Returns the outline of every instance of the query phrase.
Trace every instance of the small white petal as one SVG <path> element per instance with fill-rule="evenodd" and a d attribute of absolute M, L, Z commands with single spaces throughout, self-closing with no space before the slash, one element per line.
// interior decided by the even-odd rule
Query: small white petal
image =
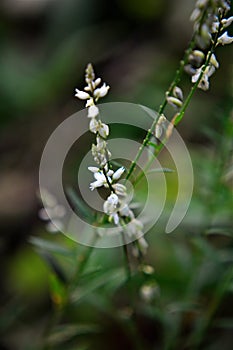
<path fill-rule="evenodd" d="M 104 174 L 101 172 L 95 172 L 94 175 L 95 179 L 99 181 L 102 181 L 104 183 L 106 180 Z"/>
<path fill-rule="evenodd" d="M 87 108 L 94 105 L 94 101 L 93 98 L 89 98 L 86 103 L 85 107 L 87 107 Z"/>
<path fill-rule="evenodd" d="M 103 182 L 101 180 L 97 180 L 97 181 L 90 183 L 90 188 L 92 191 L 97 188 L 100 187 L 104 186 L 103 185 Z"/>
<path fill-rule="evenodd" d="M 76 97 L 82 100 L 89 99 L 90 97 L 90 95 L 86 92 L 82 91 L 78 89 L 75 89 L 76 92 L 75 97 Z"/>
<path fill-rule="evenodd" d="M 221 35 L 218 39 L 217 43 L 223 45 L 227 44 L 231 44 L 233 41 L 233 37 L 230 37 L 226 31 L 225 33 Z"/>
<path fill-rule="evenodd" d="M 215 55 L 213 53 L 211 56 L 210 62 L 216 69 L 219 68 L 219 64 L 217 60 Z"/>
<path fill-rule="evenodd" d="M 88 170 L 92 172 L 93 173 L 99 172 L 99 168 L 98 167 L 94 167 L 90 166 L 89 168 L 88 166 Z"/>
<path fill-rule="evenodd" d="M 116 213 L 115 213 L 112 215 L 115 225 L 118 225 L 119 223 L 119 215 Z"/>
<path fill-rule="evenodd" d="M 121 177 L 125 170 L 125 168 L 123 167 L 119 168 L 113 175 L 113 180 L 117 180 Z"/>
<path fill-rule="evenodd" d="M 95 87 L 97 87 L 101 82 L 101 78 L 97 78 L 94 83 Z"/>

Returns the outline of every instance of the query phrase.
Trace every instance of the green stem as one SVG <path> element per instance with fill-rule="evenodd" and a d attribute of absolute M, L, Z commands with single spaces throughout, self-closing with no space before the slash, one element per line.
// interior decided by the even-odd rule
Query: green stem
<path fill-rule="evenodd" d="M 141 145 L 135 158 L 132 162 L 130 167 L 126 176 L 126 180 L 130 177 L 133 172 L 138 161 L 142 154 L 144 149 L 147 145 L 150 139 L 153 135 L 151 131 L 152 130 L 153 130 L 164 110 L 167 104 L 167 100 L 165 97 L 164 100 L 162 104 L 160 105 L 157 118 L 155 118 L 143 141 L 142 145 Z M 193 49 L 195 45 L 195 35 L 193 35 L 193 37 L 190 43 L 188 48 L 185 52 L 184 58 L 180 61 L 180 65 L 176 72 L 175 76 L 167 92 L 166 96 L 167 96 L 171 95 L 174 88 L 179 82 L 181 78 L 184 68 L 188 61 L 188 58 Z"/>
<path fill-rule="evenodd" d="M 199 84 L 203 77 L 205 70 L 210 63 L 211 57 L 215 50 L 217 45 L 217 41 L 222 28 L 220 24 L 211 47 L 207 55 L 206 60 L 203 66 L 199 77 L 196 82 L 192 87 L 179 112 L 174 121 L 174 126 L 176 126 L 180 123 L 184 116 L 185 112 L 191 101 L 194 94 L 197 89 Z M 140 148 L 138 153 L 130 168 L 128 173 L 127 178 L 128 179 L 132 173 L 135 167 L 138 160 L 143 152 L 144 149 L 147 145 L 150 139 L 151 131 L 155 126 L 166 105 L 165 100 L 160 107 L 158 114 L 158 117 L 154 120 L 150 129 L 149 129 L 141 147 Z M 155 151 L 150 158 L 144 168 L 138 176 L 135 181 L 137 184 L 141 179 L 146 170 L 148 170 L 153 162 L 155 156 L 156 158 L 160 152 L 163 148 L 166 143 L 167 139 L 165 139 L 157 146 Z M 178 76 L 180 80 L 181 72 L 181 68 L 182 70 L 185 64 L 185 58 L 182 62 L 181 60 L 180 69 L 176 72 L 180 72 L 180 74 L 177 73 L 176 78 L 171 85 L 168 94 L 172 91 L 175 86 L 176 87 Z M 221 15 L 220 22 L 221 23 L 222 16 Z M 186 53 L 189 51 L 187 49 Z"/>

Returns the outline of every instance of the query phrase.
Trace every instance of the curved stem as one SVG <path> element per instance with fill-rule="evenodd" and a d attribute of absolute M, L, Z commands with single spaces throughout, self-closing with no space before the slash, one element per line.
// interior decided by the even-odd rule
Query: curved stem
<path fill-rule="evenodd" d="M 210 49 L 207 54 L 205 62 L 200 73 L 199 77 L 196 82 L 192 87 L 181 108 L 179 112 L 173 119 L 172 123 L 175 127 L 180 123 L 184 116 L 186 110 L 194 94 L 197 89 L 199 84 L 202 79 L 206 69 L 210 62 L 211 57 L 215 50 L 217 45 L 217 41 L 222 29 L 220 24 Z M 144 149 L 147 145 L 151 135 L 152 135 L 151 130 L 155 127 L 157 123 L 159 118 L 164 110 L 167 103 L 164 101 L 159 110 L 157 118 L 153 122 L 151 128 L 149 129 L 141 147 L 140 147 L 135 159 L 132 163 L 126 178 L 128 179 L 131 175 L 135 167 L 138 160 L 143 152 Z M 155 151 L 150 158 L 144 168 L 138 176 L 135 181 L 137 184 L 142 177 L 145 171 L 149 169 L 155 157 L 157 157 L 161 150 L 162 150 L 168 139 L 167 136 L 160 144 L 158 144 Z M 169 89 L 168 94 L 169 95 L 180 79 L 183 68 L 188 57 L 187 53 L 190 50 L 188 49 L 185 56 L 186 60 L 181 61 L 179 70 L 177 72 L 176 77 L 172 83 Z M 221 14 L 219 21 L 221 23 L 222 16 Z"/>

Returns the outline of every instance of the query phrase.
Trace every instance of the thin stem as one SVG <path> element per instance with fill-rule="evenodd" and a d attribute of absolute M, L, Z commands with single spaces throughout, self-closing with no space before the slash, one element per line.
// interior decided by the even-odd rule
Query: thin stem
<path fill-rule="evenodd" d="M 180 123 L 184 116 L 185 112 L 191 101 L 194 94 L 197 89 L 199 84 L 202 79 L 206 69 L 210 62 L 212 54 L 213 54 L 215 49 L 217 45 L 217 41 L 222 28 L 220 24 L 211 47 L 207 55 L 206 60 L 202 68 L 200 75 L 195 83 L 192 87 L 179 112 L 174 119 L 173 125 L 176 126 Z M 148 170 L 153 162 L 155 156 L 156 158 L 161 151 L 169 138 L 165 137 L 165 139 L 157 146 L 155 151 L 150 158 L 144 168 L 138 176 L 135 181 L 137 184 L 141 179 L 146 170 Z M 165 101 L 161 106 L 158 113 L 158 117 L 153 121 L 152 125 L 145 138 L 142 145 L 146 146 L 150 138 L 151 131 L 155 126 L 166 105 Z M 141 147 L 143 148 L 137 155 L 135 159 L 138 161 L 145 147 Z M 177 85 L 175 79 L 171 85 L 172 89 Z M 129 169 L 128 175 L 127 179 L 128 179 L 134 169 Z M 222 15 L 220 18 L 219 23 L 221 23 Z M 134 160 L 132 163 L 136 162 Z"/>
<path fill-rule="evenodd" d="M 152 131 L 155 127 L 167 104 L 167 96 L 171 95 L 174 88 L 179 82 L 181 78 L 184 68 L 188 61 L 189 56 L 195 46 L 195 40 L 196 36 L 200 31 L 194 32 L 194 33 L 187 50 L 186 50 L 183 58 L 180 62 L 179 68 L 176 72 L 175 76 L 166 94 L 166 96 L 163 102 L 159 108 L 157 117 L 154 120 L 144 139 L 142 144 L 139 149 L 134 160 L 133 160 L 126 176 L 126 180 L 129 179 L 135 168 L 137 163 L 143 152 L 145 147 L 147 146 L 151 136 L 153 136 Z M 179 114 L 179 119 L 178 117 L 175 125 L 177 125 L 182 118 L 185 111 L 198 85 L 202 78 L 204 73 L 204 68 L 200 75 L 198 80 L 193 87 L 184 104 Z M 214 43 L 211 50 L 211 53 L 208 58 L 208 63 L 206 63 L 205 68 L 206 68 L 208 64 L 216 45 L 218 36 L 221 31 L 221 26 L 219 25 L 218 31 L 215 37 Z M 207 12 L 207 6 L 204 11 L 200 20 L 200 27 Z M 221 15 L 220 22 L 223 16 Z"/>
<path fill-rule="evenodd" d="M 164 110 L 167 104 L 167 100 L 165 96 L 163 103 L 162 101 L 162 103 L 159 108 L 158 115 L 154 120 L 143 141 L 142 145 L 141 145 L 135 158 L 132 162 L 130 167 L 126 176 L 126 180 L 129 178 L 134 170 L 137 163 L 142 154 L 144 149 L 147 145 L 150 139 L 153 135 L 151 131 L 152 130 L 153 130 Z M 174 78 L 167 92 L 166 96 L 170 96 L 174 88 L 179 82 L 184 69 L 184 67 L 187 63 L 188 62 L 188 58 L 193 49 L 195 45 L 195 34 L 194 34 L 191 40 L 188 48 L 185 52 L 183 59 L 180 62 L 179 68 L 177 70 Z"/>

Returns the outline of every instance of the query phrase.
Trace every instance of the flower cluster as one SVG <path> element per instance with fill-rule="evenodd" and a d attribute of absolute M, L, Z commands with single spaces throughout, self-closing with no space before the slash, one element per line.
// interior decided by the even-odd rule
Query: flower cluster
<path fill-rule="evenodd" d="M 219 67 L 219 64 L 214 54 L 210 52 L 206 53 L 202 52 L 212 44 L 215 43 L 215 46 L 229 44 L 233 42 L 233 37 L 230 37 L 225 29 L 233 23 L 233 17 L 223 18 L 230 9 L 230 4 L 225 0 L 197 0 L 195 8 L 191 15 L 191 20 L 194 24 L 195 42 L 196 47 L 188 57 L 189 62 L 185 67 L 186 72 L 191 75 L 192 84 L 198 82 L 198 88 L 199 88 L 205 91 L 209 89 L 209 79 Z M 208 64 L 205 63 L 208 57 Z"/>
<path fill-rule="evenodd" d="M 119 183 L 119 181 L 125 171 L 125 167 L 121 167 L 114 171 L 110 161 L 111 153 L 107 147 L 107 138 L 109 135 L 109 126 L 101 121 L 99 108 L 96 105 L 99 99 L 106 96 L 110 87 L 104 83 L 100 88 L 101 78 L 95 78 L 95 74 L 92 65 L 88 63 L 86 70 L 85 80 L 87 84 L 83 91 L 76 89 L 76 97 L 82 100 L 86 100 L 86 106 L 88 110 L 87 116 L 90 120 L 89 125 L 89 130 L 96 135 L 96 143 L 92 145 L 92 153 L 94 160 L 98 166 L 91 166 L 87 169 L 92 172 L 94 177 L 94 181 L 90 183 L 90 190 L 94 190 L 103 187 L 107 188 L 110 192 L 103 205 L 103 211 L 108 217 L 109 222 L 113 222 L 117 226 L 130 237 L 137 240 L 137 245 L 134 251 L 135 255 L 145 254 L 148 245 L 143 237 L 143 225 L 141 221 L 135 218 L 135 216 L 129 205 L 128 200 L 127 189 L 125 185 Z"/>

